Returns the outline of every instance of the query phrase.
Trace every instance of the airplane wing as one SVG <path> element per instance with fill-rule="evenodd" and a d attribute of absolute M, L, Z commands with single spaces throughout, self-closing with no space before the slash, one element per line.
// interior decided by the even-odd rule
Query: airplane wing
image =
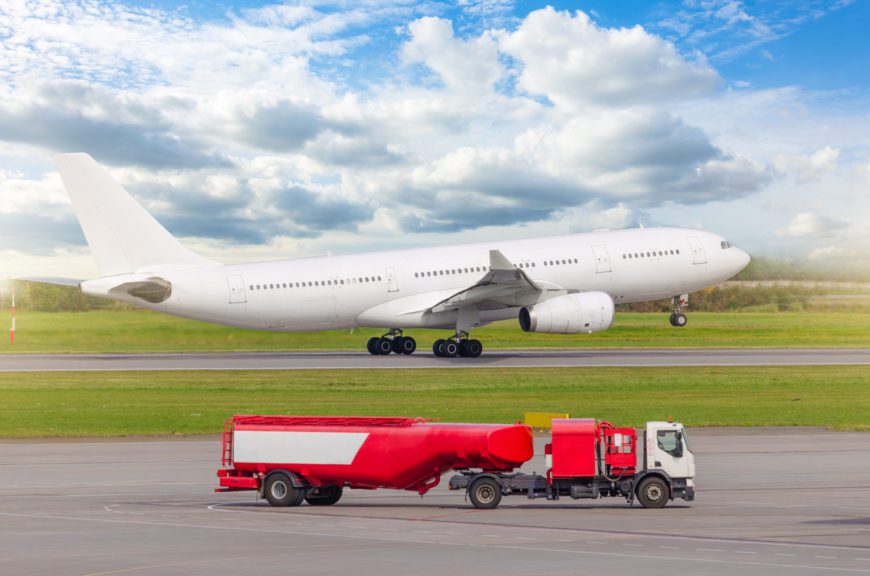
<path fill-rule="evenodd" d="M 483 278 L 470 287 L 457 292 L 429 307 L 425 312 L 435 313 L 454 310 L 474 305 L 480 308 L 501 308 L 507 306 L 515 306 L 526 297 L 535 296 L 546 289 L 529 278 L 522 269 L 518 268 L 507 259 L 499 250 L 490 250 L 490 269 Z"/>

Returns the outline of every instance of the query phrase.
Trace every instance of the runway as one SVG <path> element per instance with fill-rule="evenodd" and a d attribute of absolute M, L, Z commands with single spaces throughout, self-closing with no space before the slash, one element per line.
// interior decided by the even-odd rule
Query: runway
<path fill-rule="evenodd" d="M 870 365 L 870 349 L 560 349 L 556 350 L 497 350 L 489 352 L 478 358 L 437 358 L 425 349 L 410 356 L 372 356 L 364 352 L 285 352 L 150 354 L 46 355 L 0 355 L 0 372 L 57 371 L 137 371 L 160 370 L 264 370 L 474 368 L 528 368 L 589 366 L 612 367 L 746 366 L 799 365 Z"/>
<path fill-rule="evenodd" d="M 506 497 L 497 510 L 476 510 L 442 485 L 426 496 L 392 491 L 349 491 L 335 507 L 270 508 L 250 493 L 213 494 L 221 446 L 217 438 L 143 441 L 0 441 L 0 574 L 150 575 L 327 574 L 433 575 L 456 574 L 545 575 L 610 574 L 801 575 L 870 574 L 870 433 L 833 433 L 813 428 L 689 430 L 690 442 L 698 460 L 698 498 L 691 504 L 676 500 L 660 511 L 627 506 L 623 500 L 533 502 L 520 497 Z M 543 471 L 543 457 L 536 457 L 525 470 Z M 536 453 L 546 439 L 538 438 Z"/>

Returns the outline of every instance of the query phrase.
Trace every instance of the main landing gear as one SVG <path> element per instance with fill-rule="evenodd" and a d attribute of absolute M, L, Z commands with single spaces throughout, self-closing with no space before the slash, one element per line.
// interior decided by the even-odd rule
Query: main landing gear
<path fill-rule="evenodd" d="M 367 348 L 370 354 L 375 355 L 387 355 L 391 353 L 408 355 L 413 354 L 416 349 L 416 342 L 414 338 L 403 336 L 401 330 L 392 329 L 387 333 L 380 337 L 374 337 L 370 338 L 367 344 Z"/>
<path fill-rule="evenodd" d="M 688 294 L 673 297 L 672 301 L 674 306 L 673 311 L 669 319 L 670 324 L 675 327 L 685 327 L 687 323 L 687 316 L 682 311 L 682 306 L 686 305 L 688 301 Z"/>
<path fill-rule="evenodd" d="M 474 358 L 479 357 L 483 351 L 483 347 L 480 341 L 475 339 L 469 339 L 467 333 L 462 333 L 448 339 L 437 339 L 433 345 L 433 352 L 436 357 L 457 357 L 455 356 Z"/>

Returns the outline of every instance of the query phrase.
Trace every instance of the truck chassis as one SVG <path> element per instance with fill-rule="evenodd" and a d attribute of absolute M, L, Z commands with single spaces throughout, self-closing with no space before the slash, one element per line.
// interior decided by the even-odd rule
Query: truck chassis
<path fill-rule="evenodd" d="M 596 499 L 606 497 L 624 497 L 630 505 L 637 499 L 644 508 L 662 508 L 671 500 L 678 498 L 688 501 L 694 500 L 695 490 L 683 479 L 672 479 L 663 471 L 654 469 L 635 476 L 618 478 L 580 478 L 554 479 L 539 475 L 521 473 L 503 474 L 462 470 L 451 478 L 448 486 L 450 490 L 465 490 L 467 497 L 475 508 L 488 509 L 497 508 L 503 496 L 524 495 L 529 499 L 545 498 L 549 500 L 559 500 L 562 496 L 574 499 Z"/>

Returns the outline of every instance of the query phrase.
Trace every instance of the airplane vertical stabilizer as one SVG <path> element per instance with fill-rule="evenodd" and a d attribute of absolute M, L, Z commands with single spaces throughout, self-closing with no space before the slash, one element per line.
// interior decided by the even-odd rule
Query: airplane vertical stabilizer
<path fill-rule="evenodd" d="M 129 273 L 151 268 L 206 265 L 212 262 L 188 250 L 164 228 L 101 167 L 86 153 L 59 155 L 56 160 L 58 168 L 87 241 L 97 262 L 101 275 L 106 276 Z"/>

